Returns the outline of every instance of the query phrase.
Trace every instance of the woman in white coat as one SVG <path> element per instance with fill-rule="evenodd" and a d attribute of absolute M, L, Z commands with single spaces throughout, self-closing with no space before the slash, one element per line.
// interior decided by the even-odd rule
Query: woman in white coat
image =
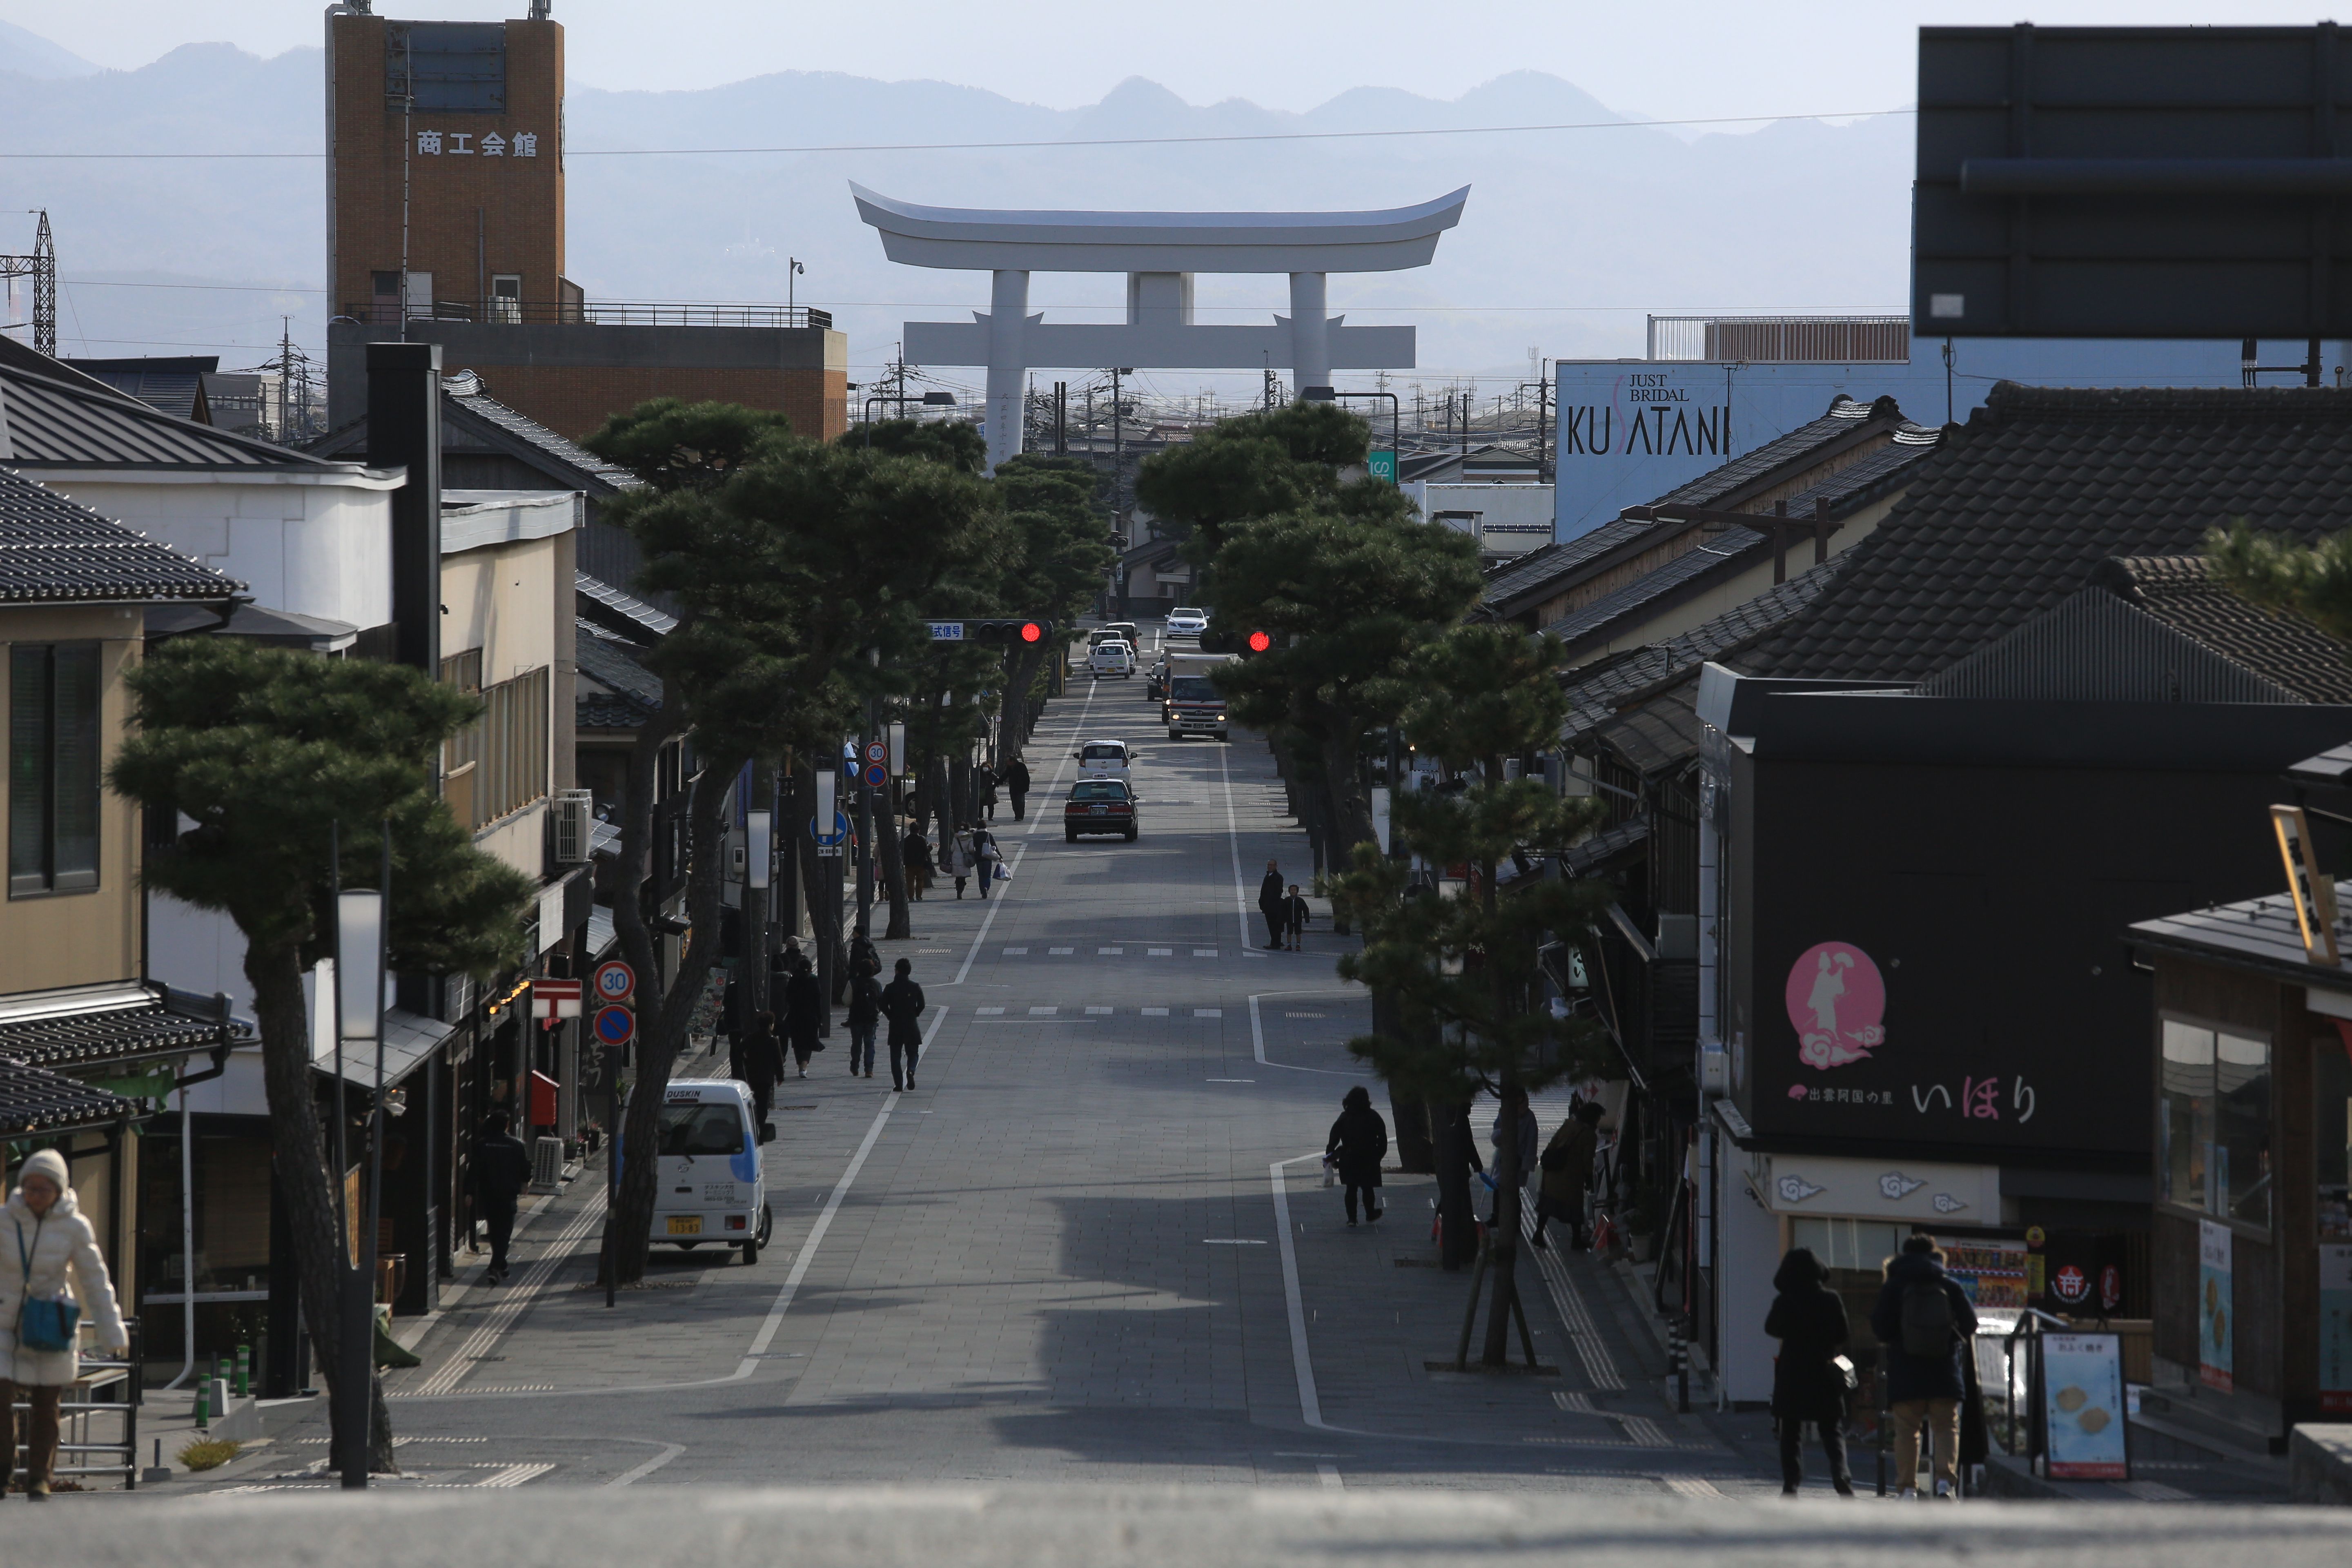
<path fill-rule="evenodd" d="M 8 1474 L 0 1475 L 0 1492 L 13 1480 L 16 1441 L 15 1410 L 20 1397 L 29 1401 L 32 1412 L 23 1489 L 36 1501 L 48 1497 L 59 1434 L 59 1402 L 79 1374 L 78 1352 L 72 1344 L 55 1351 L 34 1350 L 18 1342 L 28 1303 L 68 1296 L 94 1325 L 97 1342 L 111 1354 L 121 1354 L 128 1341 L 107 1269 L 90 1223 L 79 1215 L 65 1158 L 47 1149 L 30 1155 L 20 1171 L 17 1186 L 0 1208 L 0 1456 L 5 1456 Z"/>

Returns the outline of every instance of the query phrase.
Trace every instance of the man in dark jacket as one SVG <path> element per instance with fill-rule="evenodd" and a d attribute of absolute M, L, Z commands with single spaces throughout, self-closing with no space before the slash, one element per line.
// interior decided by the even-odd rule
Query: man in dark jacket
<path fill-rule="evenodd" d="M 484 1282 L 502 1285 L 508 1275 L 508 1253 L 520 1194 L 530 1180 L 530 1158 L 525 1145 L 508 1132 L 511 1121 L 506 1110 L 494 1110 L 486 1119 L 473 1153 L 471 1168 L 477 1198 L 489 1234 L 492 1257 Z"/>
<path fill-rule="evenodd" d="M 1258 906 L 1266 923 L 1268 935 L 1265 945 L 1271 950 L 1283 947 L 1283 929 L 1286 922 L 1286 896 L 1282 877 L 1276 860 L 1269 859 L 1257 900 Z"/>
<path fill-rule="evenodd" d="M 1024 799 L 1031 787 L 1031 777 L 1024 761 L 1016 756 L 1010 763 L 1005 771 L 1004 781 L 1009 795 L 1014 819 L 1018 821 L 1025 818 Z"/>
<path fill-rule="evenodd" d="M 894 1090 L 902 1091 L 915 1087 L 914 1075 L 922 1042 L 921 1016 L 927 1005 L 922 988 L 910 978 L 911 962 L 902 957 L 896 962 L 894 980 L 881 991 L 880 1008 L 888 1024 L 888 1048 L 893 1072 Z"/>
<path fill-rule="evenodd" d="M 1801 1445 L 1805 1423 L 1817 1425 L 1835 1489 L 1843 1496 L 1853 1495 L 1844 1433 L 1847 1394 L 1843 1369 L 1836 1363 L 1850 1333 L 1843 1300 L 1828 1286 L 1828 1270 L 1811 1249 L 1798 1247 L 1786 1255 L 1773 1280 L 1778 1294 L 1765 1321 L 1765 1332 L 1781 1342 L 1775 1363 L 1771 1407 L 1778 1427 L 1785 1495 L 1797 1495 L 1802 1477 Z"/>
<path fill-rule="evenodd" d="M 819 1038 L 824 1006 L 822 988 L 806 956 L 798 956 L 783 989 L 785 1034 L 801 1078 L 805 1078 L 811 1056 L 822 1047 Z"/>
<path fill-rule="evenodd" d="M 852 979 L 861 976 L 878 976 L 881 970 L 881 958 L 870 937 L 868 924 L 861 920 L 856 924 L 850 948 L 849 973 Z"/>
<path fill-rule="evenodd" d="M 775 1033 L 774 1014 L 762 1010 L 754 1014 L 739 1037 L 738 1053 L 741 1063 L 735 1075 L 751 1089 L 755 1114 L 755 1126 L 766 1127 L 775 1086 L 782 1076 L 783 1061 Z"/>
<path fill-rule="evenodd" d="M 1581 1251 L 1587 1245 L 1585 1220 L 1586 1194 L 1598 1146 L 1597 1128 L 1604 1111 L 1597 1100 L 1580 1101 L 1552 1136 L 1539 1158 L 1540 1178 L 1532 1245 L 1539 1248 L 1549 1247 L 1545 1227 L 1549 1220 L 1565 1220 L 1570 1226 L 1571 1247 Z"/>
<path fill-rule="evenodd" d="M 882 986 L 873 973 L 859 973 L 850 982 L 847 1023 L 851 1044 L 850 1058 L 852 1076 L 872 1077 L 875 1053 L 875 1036 L 881 1019 Z"/>
<path fill-rule="evenodd" d="M 1935 1497 L 1957 1500 L 1961 1403 L 1966 1396 L 1967 1374 L 1961 1358 L 1969 1352 L 1978 1321 L 1964 1290 L 1945 1273 L 1943 1254 L 1928 1235 L 1909 1235 L 1886 1267 L 1885 1281 L 1871 1316 L 1874 1331 L 1887 1349 L 1890 1404 L 1895 1427 L 1893 1457 L 1900 1493 L 1915 1492 L 1922 1438 L 1931 1436 Z"/>

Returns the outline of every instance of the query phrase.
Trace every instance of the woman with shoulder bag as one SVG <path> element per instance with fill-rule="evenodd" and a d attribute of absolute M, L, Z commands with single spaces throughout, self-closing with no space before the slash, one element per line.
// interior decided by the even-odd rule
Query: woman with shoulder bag
<path fill-rule="evenodd" d="M 33 1409 L 23 1489 L 34 1501 L 48 1498 L 59 1438 L 60 1396 L 79 1375 L 77 1328 L 84 1311 L 93 1315 L 99 1342 L 111 1357 L 126 1354 L 128 1338 L 92 1226 L 79 1215 L 64 1157 L 46 1149 L 26 1159 L 16 1187 L 0 1213 L 0 1451 L 7 1473 L 0 1473 L 0 1493 L 14 1480 L 16 1401 L 24 1396 Z"/>
<path fill-rule="evenodd" d="M 1773 1279 L 1778 1294 L 1764 1323 L 1765 1333 L 1782 1342 L 1775 1364 L 1771 1409 L 1778 1429 L 1785 1497 L 1797 1495 L 1802 1474 L 1800 1448 L 1806 1422 L 1818 1426 L 1835 1489 L 1841 1496 L 1853 1496 L 1844 1436 L 1848 1399 L 1853 1389 L 1852 1363 L 1841 1352 L 1850 1335 L 1844 1302 L 1828 1285 L 1828 1270 L 1809 1247 L 1795 1247 L 1788 1251 Z"/>

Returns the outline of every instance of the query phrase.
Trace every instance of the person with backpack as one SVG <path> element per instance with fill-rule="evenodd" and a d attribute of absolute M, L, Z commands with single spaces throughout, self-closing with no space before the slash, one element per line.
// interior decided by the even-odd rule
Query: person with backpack
<path fill-rule="evenodd" d="M 1885 1266 L 1885 1280 L 1871 1317 L 1873 1331 L 1886 1347 L 1890 1401 L 1895 1427 L 1893 1456 L 1900 1495 L 1914 1494 L 1922 1441 L 1930 1438 L 1936 1499 L 1957 1500 L 1962 1405 L 1969 1378 L 1963 1362 L 1977 1327 L 1977 1318 L 1964 1290 L 1944 1270 L 1945 1256 L 1929 1235 L 1913 1234 Z"/>
<path fill-rule="evenodd" d="M 902 957 L 896 962 L 894 980 L 881 993 L 880 1008 L 889 1026 L 888 1050 L 893 1070 L 894 1092 L 915 1088 L 914 1076 L 921 1044 L 921 1016 L 927 1005 L 922 988 L 910 978 L 911 962 Z"/>
<path fill-rule="evenodd" d="M 1598 1145 L 1598 1126 L 1603 1109 L 1596 1100 L 1578 1103 L 1544 1148 L 1538 1162 L 1541 1172 L 1532 1246 L 1540 1248 L 1549 1247 L 1545 1226 L 1551 1220 L 1563 1220 L 1570 1226 L 1571 1248 L 1581 1251 L 1588 1244 L 1585 1218 L 1586 1194 Z"/>
<path fill-rule="evenodd" d="M 1765 1321 L 1765 1333 L 1780 1341 L 1780 1352 L 1775 1359 L 1771 1411 L 1778 1427 L 1784 1496 L 1797 1496 L 1802 1478 L 1801 1446 L 1806 1422 L 1818 1426 L 1834 1488 L 1841 1496 L 1854 1496 L 1843 1433 L 1849 1389 L 1845 1380 L 1852 1364 L 1841 1353 L 1850 1335 L 1844 1302 L 1828 1285 L 1828 1270 L 1810 1248 L 1795 1247 L 1787 1252 L 1772 1281 L 1778 1293 Z"/>
<path fill-rule="evenodd" d="M 847 1023 L 851 1042 L 850 1060 L 852 1076 L 873 1077 L 876 1033 L 881 1019 L 883 988 L 874 973 L 861 971 L 853 977 L 849 990 Z"/>
<path fill-rule="evenodd" d="M 812 1055 L 824 1048 L 819 1031 L 824 1018 L 824 1000 L 822 987 L 806 955 L 795 956 L 793 971 L 783 988 L 784 1032 L 800 1077 L 804 1079 Z"/>

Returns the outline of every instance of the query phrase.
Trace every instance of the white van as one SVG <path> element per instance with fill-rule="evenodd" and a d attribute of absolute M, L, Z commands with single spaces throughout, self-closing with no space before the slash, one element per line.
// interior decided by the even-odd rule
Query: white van
<path fill-rule="evenodd" d="M 707 1242 L 740 1248 L 745 1264 L 754 1263 L 772 1234 L 772 1219 L 765 1194 L 761 1130 L 755 1127 L 750 1089 L 738 1079 L 674 1080 L 667 1085 L 659 1122 L 656 1204 L 651 1240 L 690 1249 Z"/>

